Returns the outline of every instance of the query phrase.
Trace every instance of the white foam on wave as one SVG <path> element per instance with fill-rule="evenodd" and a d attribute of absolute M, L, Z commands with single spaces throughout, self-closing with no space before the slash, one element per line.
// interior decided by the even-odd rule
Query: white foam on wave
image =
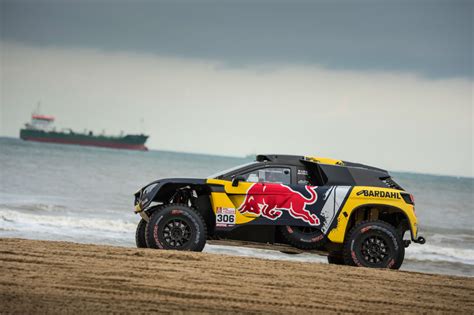
<path fill-rule="evenodd" d="M 87 242 L 98 244 L 110 244 L 126 246 L 133 246 L 136 226 L 139 218 L 127 220 L 122 218 L 86 217 L 80 217 L 76 215 L 52 214 L 37 214 L 0 208 L 0 236 L 7 237 L 19 237 Z M 406 260 L 457 263 L 469 265 L 474 265 L 474 250 L 469 248 L 458 248 L 446 246 L 436 244 L 413 245 L 406 249 Z M 241 256 L 257 257 L 267 259 L 288 260 L 310 262 L 326 262 L 326 257 L 309 254 L 290 255 L 270 250 L 244 248 L 228 246 L 208 245 L 204 250 L 208 252 Z"/>
<path fill-rule="evenodd" d="M 30 212 L 50 212 L 50 213 L 63 211 L 63 212 L 67 210 L 67 207 L 62 205 L 55 204 L 39 203 L 18 203 L 14 204 L 10 203 L 8 204 L 0 204 L 1 209 L 2 208 L 11 209 L 19 211 Z"/>
<path fill-rule="evenodd" d="M 136 223 L 118 219 L 113 220 L 97 218 L 83 218 L 75 216 L 45 215 L 38 215 L 27 213 L 23 213 L 10 210 L 0 210 L 0 227 L 2 227 L 10 225 L 12 228 L 23 229 L 27 227 L 32 228 L 32 227 L 48 229 L 61 228 L 66 228 L 69 230 L 88 230 L 99 231 L 122 232 L 129 232 L 134 230 L 136 226 Z"/>
<path fill-rule="evenodd" d="M 466 234 L 469 232 L 460 233 L 457 231 L 447 231 L 444 233 L 426 233 L 427 242 L 428 245 L 435 246 L 443 248 L 453 248 L 466 249 L 470 249 L 474 248 L 474 234 Z"/>
<path fill-rule="evenodd" d="M 406 249 L 405 259 L 411 260 L 424 261 L 445 262 L 460 263 L 470 265 L 474 265 L 474 249 L 463 248 L 445 247 L 434 245 L 428 243 L 423 245 L 412 245 Z"/>
<path fill-rule="evenodd" d="M 109 219 L 97 217 L 79 217 L 71 215 L 48 215 L 50 214 L 39 215 L 32 213 L 27 213 L 4 209 L 0 209 L 0 236 L 7 237 L 18 237 L 34 239 L 57 240 L 70 241 L 83 243 L 106 244 L 111 245 L 134 246 L 134 235 L 136 226 L 136 222 L 129 221 L 121 219 Z"/>

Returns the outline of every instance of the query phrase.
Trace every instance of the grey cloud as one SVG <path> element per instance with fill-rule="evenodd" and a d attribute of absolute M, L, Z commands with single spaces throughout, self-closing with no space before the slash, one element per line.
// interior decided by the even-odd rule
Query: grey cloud
<path fill-rule="evenodd" d="M 433 80 L 413 75 L 382 72 L 336 71 L 315 67 L 286 66 L 263 72 L 249 68 L 221 68 L 215 64 L 198 60 L 162 57 L 149 54 L 107 53 L 95 50 L 63 49 L 48 49 L 4 43 L 2 47 L 2 73 L 0 81 L 3 91 L 0 98 L 0 134 L 17 137 L 20 128 L 27 120 L 38 99 L 43 101 L 43 113 L 57 116 L 57 126 L 81 130 L 85 128 L 100 131 L 104 129 L 111 133 L 140 131 L 140 119 L 145 118 L 144 131 L 151 135 L 148 143 L 150 148 L 229 155 L 242 155 L 258 152 L 284 152 L 290 154 L 311 154 L 357 161 L 394 170 L 404 170 L 429 173 L 472 176 L 473 125 L 472 94 L 474 82 L 466 79 L 451 79 Z"/>
<path fill-rule="evenodd" d="M 306 2 L 234 1 L 174 2 L 60 1 L 2 1 L 1 15 L 3 39 L 39 45 L 48 45 L 96 48 L 108 51 L 124 51 L 154 53 L 161 55 L 218 60 L 232 67 L 242 67 L 263 64 L 278 64 L 321 65 L 330 69 L 414 72 L 432 78 L 459 77 L 473 77 L 472 59 L 473 45 L 472 27 L 473 13 L 473 1 L 320 1 Z"/>

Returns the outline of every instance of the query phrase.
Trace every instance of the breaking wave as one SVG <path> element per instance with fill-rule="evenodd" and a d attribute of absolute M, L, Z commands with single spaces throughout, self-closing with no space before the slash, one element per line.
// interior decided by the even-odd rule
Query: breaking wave
<path fill-rule="evenodd" d="M 7 237 L 21 237 L 34 239 L 57 240 L 71 241 L 83 243 L 106 244 L 113 245 L 130 246 L 134 245 L 134 237 L 136 222 L 119 218 L 115 219 L 100 218 L 94 217 L 80 217 L 73 215 L 55 215 L 51 214 L 39 215 L 32 213 L 26 213 L 10 210 L 0 209 L 0 236 Z"/>
<path fill-rule="evenodd" d="M 88 217 L 67 214 L 47 211 L 40 214 L 32 212 L 26 212 L 0 208 L 0 236 L 9 237 L 19 237 L 74 241 L 79 242 L 89 242 L 97 244 L 108 244 L 126 246 L 134 246 L 134 236 L 138 217 L 123 218 L 108 218 L 92 216 Z M 406 261 L 460 263 L 474 267 L 474 250 L 469 248 L 461 248 L 441 246 L 446 240 L 464 238 L 470 241 L 471 235 L 430 235 L 427 244 L 422 245 L 412 244 L 406 251 Z M 308 254 L 290 255 L 269 250 L 254 249 L 226 246 L 211 245 L 206 247 L 205 251 L 213 253 L 257 257 L 267 259 L 287 260 L 311 262 L 326 262 L 324 257 Z M 431 238 L 434 244 L 429 243 Z M 49 211 L 51 208 L 46 207 Z"/>
<path fill-rule="evenodd" d="M 441 247 L 442 246 L 431 245 L 429 243 L 422 245 L 412 245 L 413 247 L 408 248 L 406 251 L 405 259 L 412 260 L 422 261 L 445 262 L 460 263 L 474 266 L 474 250 L 465 248 Z"/>

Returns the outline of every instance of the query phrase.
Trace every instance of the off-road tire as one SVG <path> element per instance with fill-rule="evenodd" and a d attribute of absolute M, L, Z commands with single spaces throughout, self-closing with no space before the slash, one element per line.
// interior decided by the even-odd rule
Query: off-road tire
<path fill-rule="evenodd" d="M 291 245 L 299 249 L 307 250 L 314 249 L 319 249 L 324 246 L 327 240 L 324 234 L 318 229 L 312 228 L 312 231 L 305 231 L 306 227 L 284 226 L 280 226 L 279 229 L 282 235 L 287 242 Z"/>
<path fill-rule="evenodd" d="M 146 228 L 147 222 L 143 219 L 141 219 L 137 226 L 136 231 L 135 237 L 136 243 L 137 248 L 147 248 L 146 240 L 145 238 Z"/>
<path fill-rule="evenodd" d="M 149 248 L 179 250 L 198 251 L 202 251 L 205 245 L 207 237 L 207 230 L 205 222 L 200 213 L 184 204 L 168 204 L 160 207 L 153 212 L 146 227 L 146 243 Z"/>
<path fill-rule="evenodd" d="M 330 264 L 341 265 L 345 265 L 344 259 L 341 251 L 336 251 L 338 252 L 330 252 L 327 257 L 328 263 Z"/>
<path fill-rule="evenodd" d="M 399 269 L 403 261 L 405 248 L 401 236 L 392 225 L 377 219 L 376 221 L 363 221 L 352 228 L 346 237 L 343 250 L 343 257 L 345 264 L 354 266 L 380 268 Z"/>

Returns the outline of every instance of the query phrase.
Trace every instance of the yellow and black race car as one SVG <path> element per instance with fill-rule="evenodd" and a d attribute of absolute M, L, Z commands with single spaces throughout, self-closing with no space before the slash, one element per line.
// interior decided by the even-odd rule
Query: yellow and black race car
<path fill-rule="evenodd" d="M 135 194 L 135 212 L 140 214 L 142 218 L 137 227 L 136 236 L 136 246 L 163 249 L 202 251 L 207 240 L 223 239 L 272 244 L 286 244 L 304 250 L 314 250 L 327 251 L 329 263 L 369 267 L 398 269 L 403 262 L 405 249 L 411 240 L 404 240 L 404 233 L 409 231 L 412 241 L 423 244 L 426 240 L 417 234 L 417 223 L 413 196 L 403 190 L 391 177 L 387 171 L 366 165 L 320 157 L 281 155 L 257 155 L 256 161 L 224 171 L 204 179 L 160 179 L 145 186 Z"/>

